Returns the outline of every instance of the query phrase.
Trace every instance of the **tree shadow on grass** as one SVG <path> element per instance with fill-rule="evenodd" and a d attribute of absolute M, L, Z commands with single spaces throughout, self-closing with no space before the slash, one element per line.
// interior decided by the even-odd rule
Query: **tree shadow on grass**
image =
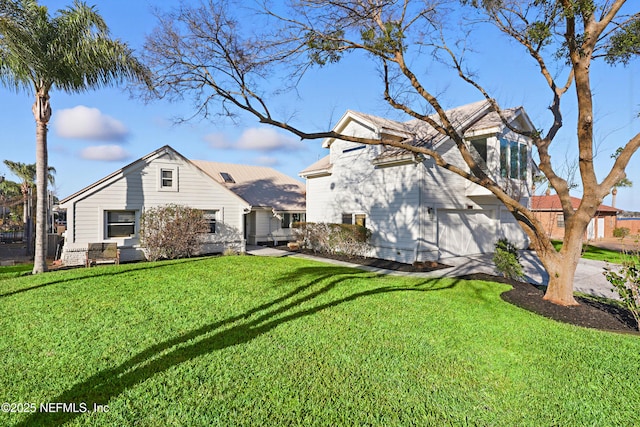
<path fill-rule="evenodd" d="M 75 385 L 61 394 L 50 399 L 49 402 L 72 403 L 78 405 L 83 401 L 90 410 L 95 404 L 103 405 L 127 390 L 159 373 L 203 355 L 230 347 L 247 343 L 282 324 L 314 314 L 341 304 L 376 295 L 394 292 L 426 292 L 442 290 L 454 287 L 459 281 L 426 280 L 411 286 L 383 286 L 358 292 L 304 309 L 300 307 L 326 294 L 346 280 L 357 278 L 367 278 L 376 279 L 377 275 L 349 268 L 331 266 L 302 267 L 290 274 L 282 276 L 278 281 L 283 286 L 293 280 L 305 283 L 281 296 L 237 315 L 204 326 L 188 333 L 152 346 L 114 368 L 104 370 Z M 16 426 L 61 426 L 83 414 L 70 412 L 48 413 L 35 412 Z"/>

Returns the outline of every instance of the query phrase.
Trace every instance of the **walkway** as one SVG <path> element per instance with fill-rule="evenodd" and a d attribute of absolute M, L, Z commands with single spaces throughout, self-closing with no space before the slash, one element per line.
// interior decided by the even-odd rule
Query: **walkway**
<path fill-rule="evenodd" d="M 444 258 L 438 261 L 452 267 L 428 272 L 402 272 L 382 269 L 298 253 L 285 251 L 273 248 L 256 246 L 247 246 L 247 253 L 252 255 L 277 257 L 290 256 L 361 269 L 367 271 L 383 274 L 424 278 L 451 277 L 457 277 L 477 273 L 496 274 L 491 254 L 482 254 L 467 256 Z M 613 299 L 619 299 L 619 297 L 603 274 L 606 263 L 592 260 L 581 259 L 576 272 L 574 283 L 574 290 L 587 294 Z M 533 251 L 521 251 L 521 262 L 528 282 L 539 285 L 544 285 L 548 283 L 549 276 L 543 267 L 539 259 Z"/>

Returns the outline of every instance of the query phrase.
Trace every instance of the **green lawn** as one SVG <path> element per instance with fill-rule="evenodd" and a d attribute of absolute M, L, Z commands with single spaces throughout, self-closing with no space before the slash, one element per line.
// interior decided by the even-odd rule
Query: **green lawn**
<path fill-rule="evenodd" d="M 501 426 L 600 425 L 633 425 L 638 420 L 637 405 L 640 400 L 640 337 L 588 330 L 551 321 L 502 302 L 499 296 L 508 286 L 489 282 L 452 280 L 423 280 L 385 276 L 293 258 L 262 258 L 245 256 L 211 258 L 78 269 L 0 280 L 0 362 L 0 392 L 4 402 L 36 405 L 36 413 L 0 413 L 0 425 L 164 426 L 245 425 L 496 425 Z M 77 412 L 96 404 L 108 406 L 108 413 L 39 412 L 41 403 L 75 404 Z"/>
<path fill-rule="evenodd" d="M 0 266 L 0 280 L 27 275 L 31 273 L 33 269 L 33 264 L 20 264 L 13 266 Z"/>
<path fill-rule="evenodd" d="M 628 256 L 620 252 L 602 248 L 587 244 L 588 245 L 583 245 L 583 249 L 582 258 L 599 261 L 602 261 L 617 264 L 622 264 L 625 259 Z M 563 244 L 562 241 L 554 240 L 552 242 L 556 250 L 560 250 Z M 628 240 L 629 250 L 634 251 L 638 245 Z"/>

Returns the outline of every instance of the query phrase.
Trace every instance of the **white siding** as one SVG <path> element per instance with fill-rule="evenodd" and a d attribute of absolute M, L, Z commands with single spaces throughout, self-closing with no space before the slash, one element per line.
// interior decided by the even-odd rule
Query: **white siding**
<path fill-rule="evenodd" d="M 86 247 L 87 243 L 114 241 L 122 248 L 122 261 L 140 259 L 142 255 L 138 247 L 139 241 L 137 235 L 131 238 L 108 238 L 106 233 L 105 210 L 136 210 L 136 234 L 139 229 L 139 217 L 145 208 L 174 203 L 198 209 L 218 211 L 217 218 L 219 229 L 225 231 L 225 236 L 236 244 L 242 238 L 244 202 L 236 196 L 224 188 L 191 164 L 169 151 L 145 162 L 137 162 L 124 169 L 121 173 L 68 201 L 65 205 L 68 215 L 68 228 L 65 247 L 69 252 Z M 169 167 L 175 171 L 175 191 L 160 188 L 160 171 Z"/>
<path fill-rule="evenodd" d="M 504 237 L 514 244 L 520 249 L 524 249 L 528 248 L 530 242 L 528 237 L 510 212 L 502 205 L 499 206 L 500 218 L 500 237 Z"/>
<path fill-rule="evenodd" d="M 467 197 L 468 181 L 454 173 L 436 166 L 433 160 L 428 158 L 422 162 L 375 168 L 371 161 L 378 156 L 382 146 L 367 146 L 358 150 L 351 150 L 359 145 L 338 140 L 333 142 L 330 148 L 332 175 L 307 179 L 307 222 L 341 222 L 342 213 L 364 213 L 367 217 L 367 228 L 372 230 L 372 256 L 408 263 L 416 261 L 435 260 L 444 255 L 440 250 L 438 241 L 446 236 L 438 233 L 438 221 L 437 212 L 457 211 L 468 210 L 467 222 L 477 240 L 473 245 L 461 244 L 446 247 L 449 255 L 492 251 L 495 240 L 503 234 L 522 244 L 526 243 L 526 236 L 514 220 L 499 214 L 501 205 L 493 195 L 484 195 L 479 198 Z M 436 148 L 447 161 L 460 167 L 467 168 L 453 141 L 446 141 Z M 358 123 L 352 122 L 346 126 L 345 133 L 362 136 L 371 136 L 375 134 L 371 129 L 362 127 L 358 130 Z M 497 160 L 496 154 L 491 152 L 489 162 L 495 166 Z"/>

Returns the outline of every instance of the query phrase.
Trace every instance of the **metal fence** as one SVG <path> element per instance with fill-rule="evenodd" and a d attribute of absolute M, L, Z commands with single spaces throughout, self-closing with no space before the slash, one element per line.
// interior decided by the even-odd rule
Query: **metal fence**
<path fill-rule="evenodd" d="M 10 231 L 6 232 L 0 232 L 0 242 L 5 243 L 12 243 L 19 242 L 23 241 L 24 237 L 24 232 L 22 231 Z"/>

